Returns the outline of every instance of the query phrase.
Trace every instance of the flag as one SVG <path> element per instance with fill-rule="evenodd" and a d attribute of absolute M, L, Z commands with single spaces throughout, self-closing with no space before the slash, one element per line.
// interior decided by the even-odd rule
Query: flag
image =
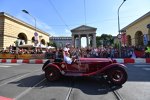
<path fill-rule="evenodd" d="M 147 45 L 148 43 L 148 37 L 146 33 L 145 35 L 144 33 L 143 38 L 144 45 Z"/>

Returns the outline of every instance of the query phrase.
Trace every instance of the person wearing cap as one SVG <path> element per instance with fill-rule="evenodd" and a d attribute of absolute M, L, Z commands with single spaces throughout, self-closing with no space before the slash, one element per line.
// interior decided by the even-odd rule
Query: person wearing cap
<path fill-rule="evenodd" d="M 68 64 L 72 64 L 72 59 L 68 56 L 70 55 L 69 52 L 65 51 L 64 52 L 64 61 Z"/>
<path fill-rule="evenodd" d="M 70 48 L 69 49 L 69 44 L 67 43 L 64 49 L 64 51 L 65 51 L 69 52 Z"/>
<path fill-rule="evenodd" d="M 71 64 L 72 63 L 72 59 L 70 57 L 70 52 L 69 54 L 70 47 L 69 49 L 69 44 L 66 43 L 66 45 L 63 50 L 64 61 L 68 64 Z"/>
<path fill-rule="evenodd" d="M 71 49 L 67 46 L 69 45 L 67 44 L 63 51 L 64 61 L 68 64 L 73 64 L 71 63 L 76 62 L 76 60 L 74 56 L 71 58 L 70 55 L 69 50 Z"/>

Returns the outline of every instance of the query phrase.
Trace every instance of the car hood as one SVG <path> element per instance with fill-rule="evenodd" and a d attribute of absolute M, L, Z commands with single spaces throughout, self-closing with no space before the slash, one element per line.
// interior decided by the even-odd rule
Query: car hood
<path fill-rule="evenodd" d="M 110 58 L 80 58 L 80 61 L 83 62 L 112 62 L 112 59 Z"/>

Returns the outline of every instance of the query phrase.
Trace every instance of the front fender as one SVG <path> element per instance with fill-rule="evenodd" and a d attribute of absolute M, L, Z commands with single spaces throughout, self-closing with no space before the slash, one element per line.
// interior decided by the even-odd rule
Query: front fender
<path fill-rule="evenodd" d="M 100 70 L 101 72 L 105 72 L 107 70 L 115 67 L 119 67 L 123 69 L 128 68 L 123 64 L 117 63 L 113 63 L 105 67 Z"/>
<path fill-rule="evenodd" d="M 113 63 L 109 65 L 104 67 L 101 69 L 97 71 L 91 73 L 85 74 L 81 74 L 84 76 L 88 76 L 95 75 L 100 73 L 104 73 L 107 69 L 108 70 L 112 68 L 119 67 L 123 69 L 127 68 L 126 67 L 125 65 L 117 63 Z"/>
<path fill-rule="evenodd" d="M 43 69 L 44 72 L 45 70 L 45 69 L 49 67 L 53 67 L 57 68 L 60 72 L 63 71 L 59 68 L 61 67 L 59 67 L 55 64 L 50 63 L 46 65 Z"/>
<path fill-rule="evenodd" d="M 124 68 L 125 68 L 127 67 L 123 64 L 117 63 L 113 63 L 111 64 L 105 67 L 107 67 L 107 68 L 116 66 Z"/>

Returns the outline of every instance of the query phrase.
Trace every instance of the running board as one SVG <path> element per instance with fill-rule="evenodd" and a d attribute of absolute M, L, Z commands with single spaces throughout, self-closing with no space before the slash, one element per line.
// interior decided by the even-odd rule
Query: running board
<path fill-rule="evenodd" d="M 83 76 L 83 73 L 79 73 L 73 72 L 75 73 L 70 72 L 72 73 L 68 72 L 63 75 L 65 76 Z"/>

